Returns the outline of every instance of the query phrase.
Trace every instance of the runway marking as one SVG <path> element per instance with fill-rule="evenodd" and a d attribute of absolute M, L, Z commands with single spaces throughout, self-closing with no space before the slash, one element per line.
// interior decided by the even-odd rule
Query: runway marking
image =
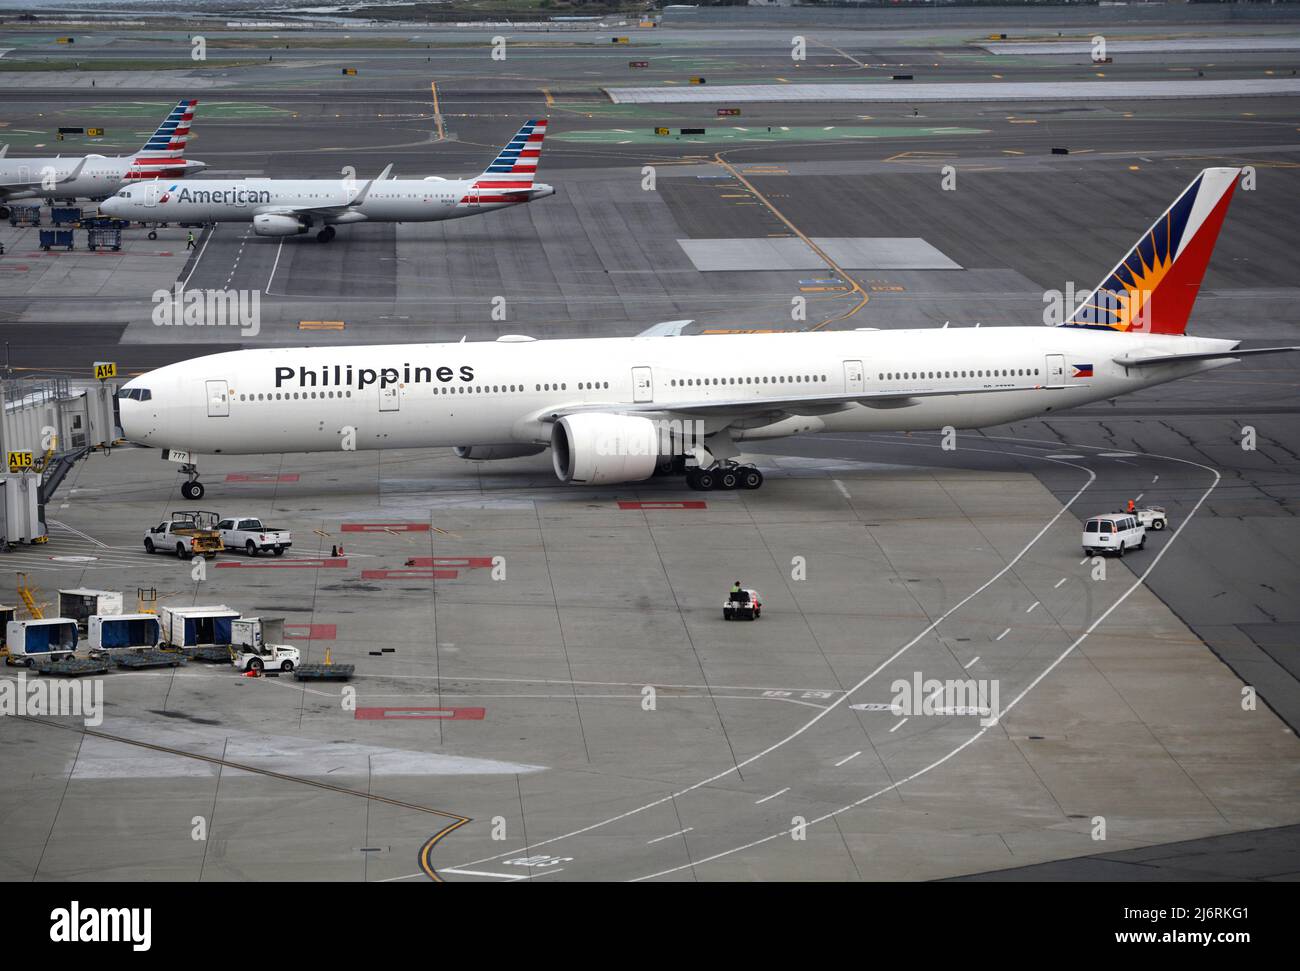
<path fill-rule="evenodd" d="M 968 669 L 978 662 L 980 660 L 980 656 L 976 656 L 964 665 L 963 666 L 964 669 Z"/>
<path fill-rule="evenodd" d="M 889 731 L 889 733 L 893 733 L 900 728 L 911 718 L 908 716 L 903 718 L 892 727 Z"/>
<path fill-rule="evenodd" d="M 1025 613 L 1030 613 L 1040 605 L 1040 601 L 1036 601 L 1026 609 Z"/>
<path fill-rule="evenodd" d="M 1200 468 L 1214 475 L 1214 480 L 1197 501 L 1191 510 L 1148 566 L 1120 596 L 1072 643 L 1025 688 L 1008 703 L 993 724 L 982 727 L 969 738 L 945 755 L 919 770 L 852 803 L 806 822 L 804 826 L 811 826 L 849 811 L 928 773 L 956 756 L 963 750 L 977 741 L 998 724 L 1044 679 L 1063 661 L 1137 589 L 1141 587 L 1184 529 L 1222 480 L 1217 470 L 1193 461 L 1165 455 L 1154 456 Z M 732 854 L 744 851 L 793 833 L 794 829 L 785 829 L 777 833 L 687 864 L 637 878 L 632 882 L 639 882 L 670 874 L 689 867 L 694 868 Z M 1080 495 L 1082 489 L 1071 499 L 1071 503 Z M 1087 485 L 1096 480 L 1094 474 Z"/>
<path fill-rule="evenodd" d="M 265 287 L 265 291 L 268 295 L 272 294 L 271 287 L 274 277 L 278 268 L 278 264 L 283 250 L 284 241 L 282 238 L 279 243 L 273 265 Z"/>
<path fill-rule="evenodd" d="M 801 726 L 754 754 L 697 782 L 664 796 L 610 817 L 533 844 L 525 849 L 533 849 L 585 834 L 671 801 L 739 772 L 806 733 L 869 683 L 887 667 L 923 640 L 955 613 L 1009 573 L 1038 541 L 1061 519 L 1096 480 L 1096 473 L 1087 467 L 1074 465 L 1077 469 L 1087 475 L 1087 479 L 1061 507 L 1016 554 L 982 584 L 932 621 L 910 640 Z M 465 864 L 471 866 L 492 861 L 522 850 L 513 849 Z M 971 451 L 994 451 L 976 448 Z"/>
<path fill-rule="evenodd" d="M 847 489 L 841 481 L 836 479 L 832 480 L 839 491 L 846 499 L 851 500 L 852 498 Z"/>
<path fill-rule="evenodd" d="M 441 872 L 462 875 L 491 877 L 509 880 L 521 880 L 528 879 L 528 875 L 522 874 L 513 874 L 499 873 L 487 871 L 481 871 L 458 869 L 446 869 Z"/>
<path fill-rule="evenodd" d="M 860 750 L 842 759 L 838 762 L 834 763 L 835 767 L 840 767 L 862 754 Z"/>
<path fill-rule="evenodd" d="M 651 845 L 674 837 L 683 835 L 689 832 L 693 831 L 694 827 L 688 827 L 674 833 L 648 840 L 646 845 Z"/>
<path fill-rule="evenodd" d="M 1005 637 L 1011 630 L 1010 626 L 1000 634 L 994 640 L 999 641 Z"/>
<path fill-rule="evenodd" d="M 791 790 L 790 787 L 786 787 L 768 796 L 762 798 L 755 801 L 755 805 L 761 804 L 771 800 Z"/>
<path fill-rule="evenodd" d="M 1079 565 L 1082 565 L 1087 563 L 1089 558 L 1090 557 L 1086 556 L 1084 558 L 1079 561 Z"/>
<path fill-rule="evenodd" d="M 1141 500 L 1143 497 L 1145 493 L 1139 493 L 1135 498 L 1135 503 Z"/>
<path fill-rule="evenodd" d="M 203 243 L 200 247 L 189 272 L 181 284 L 182 290 L 186 289 L 193 274 L 197 269 L 202 259 L 208 244 L 217 231 L 219 224 L 214 224 L 205 232 Z"/>
<path fill-rule="evenodd" d="M 1152 480 L 1152 484 L 1157 483 L 1160 477 L 1159 474 L 1155 474 Z"/>
<path fill-rule="evenodd" d="M 1066 583 L 1068 578 L 1063 577 L 1055 584 L 1054 589 L 1058 589 L 1065 583 Z"/>

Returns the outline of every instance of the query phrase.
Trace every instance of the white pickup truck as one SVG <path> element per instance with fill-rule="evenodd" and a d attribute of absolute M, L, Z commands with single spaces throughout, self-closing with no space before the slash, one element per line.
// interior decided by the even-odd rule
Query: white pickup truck
<path fill-rule="evenodd" d="M 292 544 L 292 535 L 290 531 L 264 526 L 259 518 L 252 517 L 235 517 L 222 519 L 217 523 L 225 548 L 230 549 L 242 549 L 251 557 L 263 552 L 270 552 L 277 556 L 282 555 Z"/>

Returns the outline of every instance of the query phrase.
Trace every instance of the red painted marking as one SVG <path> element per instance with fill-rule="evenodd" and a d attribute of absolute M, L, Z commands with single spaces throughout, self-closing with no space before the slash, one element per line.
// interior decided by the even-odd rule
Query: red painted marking
<path fill-rule="evenodd" d="M 337 626 L 333 624 L 286 624 L 284 629 L 286 638 L 298 640 L 335 640 L 337 636 Z"/>
<path fill-rule="evenodd" d="M 402 532 L 426 532 L 430 530 L 430 524 L 415 522 L 397 522 L 393 523 L 342 523 L 341 532 L 383 532 L 387 531 Z"/>
<path fill-rule="evenodd" d="M 480 569 L 491 568 L 493 564 L 493 557 L 414 557 L 407 560 L 405 565 L 410 567 L 431 568 L 429 567 L 446 568 Z"/>
<path fill-rule="evenodd" d="M 454 569 L 447 569 L 443 570 L 424 568 L 422 569 L 371 569 L 362 571 L 362 579 L 384 580 L 391 579 L 442 579 L 447 580 L 459 578 L 459 571 Z"/>
<path fill-rule="evenodd" d="M 619 501 L 618 505 L 621 510 L 674 510 L 703 509 L 707 508 L 707 502 L 699 500 L 682 501 Z"/>
<path fill-rule="evenodd" d="M 25 264 L 7 264 L 3 265 L 0 265 L 0 269 L 8 270 L 16 272 L 29 272 L 29 266 Z"/>
<path fill-rule="evenodd" d="M 348 560 L 341 558 L 329 558 L 317 559 L 313 558 L 263 562 L 251 561 L 223 561 L 216 564 L 216 568 L 261 569 L 285 569 L 300 568 L 305 569 L 344 568 L 348 567 Z"/>
<path fill-rule="evenodd" d="M 354 716 L 356 720 L 398 720 L 421 719 L 462 720 L 484 720 L 485 709 L 480 707 L 430 708 L 412 707 L 400 707 L 360 708 L 355 709 Z"/>
<path fill-rule="evenodd" d="M 301 475 L 294 473 L 285 474 L 267 473 L 231 473 L 226 476 L 225 481 L 229 483 L 290 483 L 299 481 Z"/>

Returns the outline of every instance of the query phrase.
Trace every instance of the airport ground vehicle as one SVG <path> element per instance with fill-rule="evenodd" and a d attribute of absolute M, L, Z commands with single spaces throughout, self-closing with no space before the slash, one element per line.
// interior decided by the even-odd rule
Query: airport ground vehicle
<path fill-rule="evenodd" d="M 53 247 L 63 247 L 70 252 L 75 244 L 73 229 L 56 229 L 46 230 L 42 229 L 39 234 L 40 248 L 45 251 L 49 251 Z"/>
<path fill-rule="evenodd" d="M 41 223 L 41 210 L 39 205 L 31 206 L 16 206 L 8 208 L 7 217 L 12 227 L 39 227 Z"/>
<path fill-rule="evenodd" d="M 231 644 L 232 662 L 237 669 L 244 672 L 250 671 L 275 670 L 287 672 L 294 670 L 300 659 L 300 651 L 295 647 L 281 643 L 284 638 L 284 623 L 282 618 L 261 618 L 253 617 L 234 620 L 231 625 Z"/>
<path fill-rule="evenodd" d="M 738 620 L 756 620 L 760 618 L 762 608 L 761 599 L 757 591 L 752 589 L 743 589 L 729 595 L 723 606 L 723 619 L 727 621 Z"/>
<path fill-rule="evenodd" d="M 1136 509 L 1136 516 L 1143 527 L 1157 531 L 1164 530 L 1169 522 L 1165 508 L 1161 506 L 1144 506 Z"/>
<path fill-rule="evenodd" d="M 77 623 L 80 634 L 85 636 L 89 629 L 89 618 L 95 615 L 102 617 L 121 615 L 123 611 L 123 597 L 121 592 L 83 588 L 59 589 L 58 594 L 58 612 L 60 616 L 72 619 Z"/>
<path fill-rule="evenodd" d="M 292 535 L 290 531 L 266 526 L 257 517 L 233 517 L 220 520 L 217 525 L 226 549 L 243 549 L 251 558 L 261 552 L 269 552 L 276 556 L 281 556 L 292 544 Z"/>
<path fill-rule="evenodd" d="M 1126 551 L 1145 548 L 1145 529 L 1135 513 L 1115 512 L 1092 517 L 1085 522 L 1082 537 L 1083 550 L 1090 555 L 1110 552 L 1122 557 Z"/>
<path fill-rule="evenodd" d="M 94 251 L 101 248 L 120 252 L 122 241 L 122 231 L 116 221 L 106 220 L 101 223 L 97 222 L 87 227 L 87 246 L 89 250 Z"/>
<path fill-rule="evenodd" d="M 69 618 L 56 617 L 9 621 L 6 630 L 6 641 L 10 662 L 31 666 L 32 662 L 68 657 L 74 654 L 78 641 L 78 630 L 76 621 Z"/>
<path fill-rule="evenodd" d="M 210 559 L 223 549 L 221 534 L 216 528 L 218 517 L 215 512 L 195 510 L 173 512 L 170 519 L 146 531 L 144 538 L 144 549 L 151 554 L 157 551 L 174 552 L 180 559 L 199 554 Z"/>
<path fill-rule="evenodd" d="M 103 616 L 93 615 L 88 618 L 87 650 L 93 655 L 115 651 L 137 651 L 157 647 L 162 639 L 161 623 L 158 615 L 143 613 L 133 613 Z"/>
<path fill-rule="evenodd" d="M 241 617 L 239 611 L 224 605 L 181 607 L 161 606 L 159 615 L 162 626 L 162 642 L 167 646 L 179 649 L 197 649 L 215 647 L 228 647 L 232 642 L 232 624 Z"/>

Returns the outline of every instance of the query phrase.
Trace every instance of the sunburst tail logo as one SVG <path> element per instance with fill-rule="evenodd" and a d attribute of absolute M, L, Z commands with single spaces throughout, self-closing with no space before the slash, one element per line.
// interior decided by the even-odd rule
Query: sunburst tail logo
<path fill-rule="evenodd" d="M 1139 239 L 1126 256 L 1082 302 L 1064 326 L 1117 330 L 1136 333 L 1184 334 L 1187 322 L 1241 171 L 1236 168 L 1213 168 L 1202 171 L 1175 201 Z"/>

